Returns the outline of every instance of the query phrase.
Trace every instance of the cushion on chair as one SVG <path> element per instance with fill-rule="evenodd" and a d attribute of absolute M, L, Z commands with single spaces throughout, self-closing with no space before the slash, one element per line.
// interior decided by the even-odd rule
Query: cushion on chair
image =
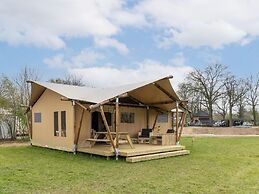
<path fill-rule="evenodd" d="M 143 128 L 141 131 L 141 135 L 139 137 L 145 138 L 149 138 L 150 134 L 151 131 L 152 133 L 152 129 Z"/>
<path fill-rule="evenodd" d="M 174 133 L 175 130 L 173 129 L 169 129 L 168 128 L 167 133 Z"/>

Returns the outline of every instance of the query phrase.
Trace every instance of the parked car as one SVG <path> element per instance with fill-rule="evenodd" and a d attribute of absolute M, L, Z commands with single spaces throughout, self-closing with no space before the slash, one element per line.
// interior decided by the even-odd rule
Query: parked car
<path fill-rule="evenodd" d="M 212 125 L 215 127 L 220 127 L 222 122 L 223 121 L 217 121 Z"/>
<path fill-rule="evenodd" d="M 253 126 L 253 124 L 249 122 L 243 122 L 243 126 Z"/>
<path fill-rule="evenodd" d="M 245 121 L 239 120 L 233 120 L 233 126 L 238 126 L 243 125 L 243 122 Z"/>
<path fill-rule="evenodd" d="M 221 127 L 229 127 L 229 120 L 222 120 L 220 126 Z"/>

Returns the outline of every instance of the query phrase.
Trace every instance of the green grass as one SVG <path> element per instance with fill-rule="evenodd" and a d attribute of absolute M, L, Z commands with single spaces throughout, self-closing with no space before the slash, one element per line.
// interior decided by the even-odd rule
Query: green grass
<path fill-rule="evenodd" d="M 86 154 L 82 154 L 74 155 L 70 153 L 35 147 L 20 147 L 0 148 L 0 193 L 259 193 L 259 138 L 254 138 L 197 138 L 192 142 L 192 138 L 185 138 L 182 142 L 191 152 L 190 156 L 175 157 L 132 164 L 124 161 L 106 160 L 101 157 L 91 157 Z"/>

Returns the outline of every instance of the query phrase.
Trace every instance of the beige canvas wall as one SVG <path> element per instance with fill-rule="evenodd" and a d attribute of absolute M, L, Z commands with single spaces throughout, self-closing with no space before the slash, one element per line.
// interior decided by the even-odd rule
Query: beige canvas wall
<path fill-rule="evenodd" d="M 73 147 L 74 132 L 73 111 L 73 107 L 71 101 L 61 101 L 61 96 L 58 94 L 47 89 L 45 91 L 35 104 L 32 109 L 32 144 L 35 145 L 45 147 L 69 151 L 72 151 Z M 59 131 L 61 131 L 61 111 L 66 111 L 66 129 L 67 127 L 66 137 L 54 136 L 54 111 L 59 111 Z M 41 113 L 41 123 L 34 123 L 34 115 L 35 111 Z"/>
<path fill-rule="evenodd" d="M 78 145 L 83 145 L 85 142 L 86 144 L 85 140 L 91 137 L 91 116 L 90 112 L 86 111 L 84 112 L 81 128 L 78 141 Z M 80 123 L 81 118 L 83 110 L 80 106 L 76 105 L 75 108 L 76 126 L 76 136 L 78 135 Z M 88 106 L 90 105 L 85 105 Z"/>

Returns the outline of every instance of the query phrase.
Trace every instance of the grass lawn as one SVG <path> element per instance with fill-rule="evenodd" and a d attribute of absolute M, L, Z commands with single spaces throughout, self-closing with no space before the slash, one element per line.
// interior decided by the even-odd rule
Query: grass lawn
<path fill-rule="evenodd" d="M 28 146 L 26 147 L 0 147 L 0 193 L 135 193 L 243 193 L 259 193 L 259 138 L 254 137 L 242 138 L 194 138 L 193 144 L 191 138 L 185 138 L 181 141 L 191 152 L 190 156 L 175 157 L 138 163 L 127 163 L 124 161 L 106 160 L 105 158 L 99 157 L 91 157 L 86 154 L 81 154 L 75 155 L 69 153 L 42 148 Z"/>

